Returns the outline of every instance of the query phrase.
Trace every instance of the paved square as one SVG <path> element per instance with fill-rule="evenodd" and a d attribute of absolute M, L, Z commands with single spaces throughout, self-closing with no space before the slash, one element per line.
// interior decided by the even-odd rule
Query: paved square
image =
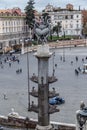
<path fill-rule="evenodd" d="M 55 87 L 56 91 L 59 92 L 60 96 L 64 98 L 65 100 L 65 104 L 59 105 L 60 111 L 59 113 L 52 114 L 51 117 L 51 121 L 55 121 L 67 123 L 74 123 L 76 122 L 75 118 L 75 114 L 76 110 L 78 110 L 80 105 L 80 101 L 83 100 L 87 105 L 87 75 L 85 74 L 79 73 L 77 76 L 75 73 L 75 69 L 77 69 L 79 67 L 83 68 L 82 67 L 83 63 L 82 59 L 84 58 L 84 63 L 87 63 L 86 57 L 87 55 L 87 47 L 78 47 L 73 48 L 55 49 L 51 50 L 51 51 L 55 52 L 54 61 L 54 65 L 57 64 L 57 66 L 54 66 L 55 70 L 55 74 L 58 79 L 58 81 L 54 83 L 49 86 L 50 90 L 52 90 L 52 87 Z M 25 54 L 23 55 L 17 55 L 19 60 L 19 64 L 17 61 L 13 62 L 11 62 L 11 66 L 9 66 L 9 63 L 4 61 L 5 57 L 4 56 L 2 57 L 1 55 L 1 60 L 3 65 L 3 69 L 1 64 L 0 67 L 0 115 L 6 115 L 6 117 L 10 111 L 11 113 L 11 108 L 14 108 L 16 112 L 17 112 L 22 116 L 28 116 L 31 118 L 37 118 L 37 114 L 36 114 L 33 112 L 29 112 L 27 111 L 28 103 L 28 96 L 27 73 L 27 55 Z M 33 53 L 29 53 L 30 76 L 32 76 L 34 72 L 37 76 L 38 73 L 37 60 L 34 56 Z M 50 59 L 49 64 L 49 75 L 52 75 L 53 69 L 53 55 Z M 38 88 L 37 84 L 33 83 L 30 80 L 30 85 L 31 89 L 34 85 L 36 89 Z M 37 104 L 37 99 L 31 96 L 31 103 L 33 99 L 36 104 Z M 22 68 L 22 72 L 20 73 L 16 73 L 17 69 L 18 70 Z M 61 56 L 63 56 L 65 57 L 65 61 L 64 63 L 62 59 L 61 61 Z M 78 61 L 76 61 L 76 56 L 78 57 Z M 70 62 L 72 61 L 73 63 Z"/>

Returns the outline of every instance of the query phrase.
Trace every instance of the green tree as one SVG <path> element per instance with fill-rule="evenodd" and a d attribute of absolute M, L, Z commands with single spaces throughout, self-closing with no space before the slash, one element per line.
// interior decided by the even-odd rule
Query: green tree
<path fill-rule="evenodd" d="M 32 29 L 33 29 L 34 25 L 34 21 L 35 17 L 34 12 L 35 14 L 34 6 L 35 2 L 34 4 L 34 0 L 30 0 L 27 2 L 27 6 L 25 7 L 26 19 L 26 24 L 28 24 L 28 27 Z"/>
<path fill-rule="evenodd" d="M 53 32 L 56 32 L 58 37 L 59 37 L 59 33 L 61 30 L 61 23 L 59 22 L 58 21 L 57 26 L 56 24 L 53 28 Z"/>
<path fill-rule="evenodd" d="M 83 27 L 82 34 L 85 36 L 87 36 L 87 22 Z"/>

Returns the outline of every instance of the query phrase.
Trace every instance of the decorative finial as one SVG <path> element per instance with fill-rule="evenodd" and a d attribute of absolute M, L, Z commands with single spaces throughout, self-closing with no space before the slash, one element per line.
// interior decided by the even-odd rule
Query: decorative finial
<path fill-rule="evenodd" d="M 50 25 L 47 19 L 47 22 L 45 22 L 42 17 L 41 20 L 38 22 L 35 21 L 34 28 L 34 32 L 39 42 L 41 42 L 43 44 L 47 42 L 47 38 L 50 33 Z"/>

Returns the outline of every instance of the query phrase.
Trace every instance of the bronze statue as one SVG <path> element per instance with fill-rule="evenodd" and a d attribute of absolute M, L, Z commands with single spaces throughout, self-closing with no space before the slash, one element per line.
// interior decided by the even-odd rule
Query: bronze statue
<path fill-rule="evenodd" d="M 34 32 L 38 40 L 39 41 L 43 44 L 47 42 L 47 38 L 50 33 L 50 25 L 48 21 L 48 19 L 46 23 L 42 18 L 40 23 L 39 21 L 39 23 L 35 21 L 34 28 Z"/>

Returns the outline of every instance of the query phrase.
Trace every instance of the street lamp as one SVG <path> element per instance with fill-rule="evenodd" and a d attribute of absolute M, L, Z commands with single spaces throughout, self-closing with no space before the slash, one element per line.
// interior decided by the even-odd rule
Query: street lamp
<path fill-rule="evenodd" d="M 65 48 L 63 44 L 63 62 L 65 62 Z"/>
<path fill-rule="evenodd" d="M 71 51 L 71 46 L 73 41 L 73 37 L 70 41 L 70 49 Z"/>
<path fill-rule="evenodd" d="M 21 54 L 24 54 L 24 46 L 23 37 L 21 40 L 20 38 L 21 46 L 22 44 L 21 49 Z"/>
<path fill-rule="evenodd" d="M 29 118 L 27 116 L 25 120 L 26 130 L 28 130 L 29 124 Z"/>
<path fill-rule="evenodd" d="M 65 51 L 64 42 L 63 45 L 63 62 L 65 62 Z M 63 26 L 63 36 L 65 39 L 65 31 Z"/>
<path fill-rule="evenodd" d="M 29 54 L 28 45 L 29 39 L 25 40 L 25 41 L 27 44 L 27 74 L 28 86 L 28 112 L 30 109 L 30 86 L 29 73 L 29 56 L 28 52 Z"/>
<path fill-rule="evenodd" d="M 63 36 L 65 40 L 65 28 L 63 26 Z"/>
<path fill-rule="evenodd" d="M 54 66 L 54 62 L 55 52 L 53 52 L 53 77 L 55 72 Z"/>

